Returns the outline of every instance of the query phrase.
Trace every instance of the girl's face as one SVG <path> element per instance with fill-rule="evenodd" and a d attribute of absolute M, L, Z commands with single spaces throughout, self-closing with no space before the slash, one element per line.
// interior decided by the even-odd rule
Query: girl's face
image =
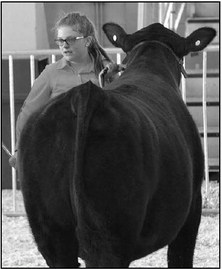
<path fill-rule="evenodd" d="M 57 43 L 59 46 L 61 52 L 64 57 L 67 61 L 81 62 L 88 57 L 88 50 L 87 46 L 89 45 L 89 41 L 88 41 L 86 36 L 84 39 L 83 35 L 78 32 L 73 30 L 72 27 L 68 26 L 62 26 L 58 28 L 57 33 Z"/>

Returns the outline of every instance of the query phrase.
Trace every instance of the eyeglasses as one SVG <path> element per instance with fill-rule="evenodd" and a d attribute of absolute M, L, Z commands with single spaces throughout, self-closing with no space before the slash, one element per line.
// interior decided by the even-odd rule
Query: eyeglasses
<path fill-rule="evenodd" d="M 56 44 L 59 46 L 63 46 L 65 42 L 67 45 L 72 45 L 74 44 L 76 40 L 83 39 L 84 37 L 82 36 L 80 37 L 69 37 L 65 39 L 61 39 L 59 38 L 60 39 L 55 39 Z"/>

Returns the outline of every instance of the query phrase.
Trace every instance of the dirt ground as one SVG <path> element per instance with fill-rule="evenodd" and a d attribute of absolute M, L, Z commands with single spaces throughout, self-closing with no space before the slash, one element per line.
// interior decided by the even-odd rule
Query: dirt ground
<path fill-rule="evenodd" d="M 31 234 L 26 216 L 18 217 L 8 217 L 3 214 L 2 219 L 2 268 L 10 267 L 17 268 L 21 267 L 25 268 L 40 267 L 47 267 L 45 262 L 41 255 L 38 251 Z M 219 268 L 219 215 L 213 216 L 203 216 L 200 227 L 195 251 L 194 262 L 194 267 L 205 268 L 211 268 L 209 267 Z M 139 260 L 137 260 L 131 263 L 130 267 L 156 267 L 160 268 L 167 267 L 166 255 L 167 251 L 167 247 L 166 247 L 150 255 Z M 9 211 L 10 210 L 12 201 L 11 196 L 11 191 L 3 191 L 2 207 L 4 212 Z M 19 191 L 16 193 L 18 202 L 17 207 L 19 211 L 24 210 L 21 195 Z M 83 268 L 85 264 L 80 260 Z"/>

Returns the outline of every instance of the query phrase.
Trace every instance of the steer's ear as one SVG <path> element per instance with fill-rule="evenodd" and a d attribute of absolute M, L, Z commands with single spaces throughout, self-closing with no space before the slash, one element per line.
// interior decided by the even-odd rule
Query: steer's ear
<path fill-rule="evenodd" d="M 109 40 L 115 47 L 119 47 L 123 49 L 125 52 L 125 48 L 124 44 L 126 43 L 127 36 L 128 36 L 122 27 L 117 24 L 113 23 L 107 23 L 102 26 L 103 30 Z"/>
<path fill-rule="evenodd" d="M 187 53 L 197 51 L 203 50 L 213 39 L 216 35 L 216 33 L 215 29 L 207 27 L 203 27 L 196 30 L 192 33 L 185 39 L 186 45 L 186 51 Z"/>

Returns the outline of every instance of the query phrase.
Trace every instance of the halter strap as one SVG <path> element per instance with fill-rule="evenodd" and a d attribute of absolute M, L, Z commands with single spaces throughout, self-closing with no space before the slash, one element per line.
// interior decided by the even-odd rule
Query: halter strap
<path fill-rule="evenodd" d="M 143 41 L 139 43 L 134 47 L 133 48 L 131 51 L 131 52 L 145 43 L 155 43 L 159 44 L 164 47 L 168 49 L 175 58 L 177 61 L 180 67 L 181 71 L 182 75 L 183 73 L 184 78 L 187 78 L 187 74 L 183 66 L 183 59 L 180 59 L 174 52 L 170 47 L 162 42 L 154 40 L 152 41 Z"/>

